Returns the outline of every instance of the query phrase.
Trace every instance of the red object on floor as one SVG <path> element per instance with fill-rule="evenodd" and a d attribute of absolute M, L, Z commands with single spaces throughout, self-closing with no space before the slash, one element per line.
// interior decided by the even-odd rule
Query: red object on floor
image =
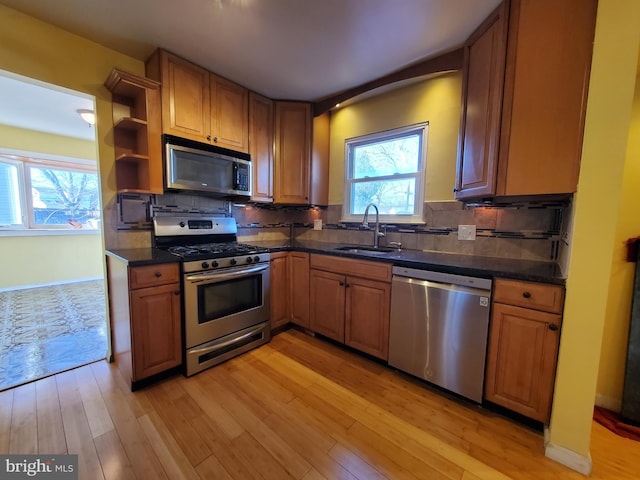
<path fill-rule="evenodd" d="M 619 435 L 636 441 L 640 441 L 640 427 L 634 426 L 623 422 L 621 419 L 619 414 L 601 407 L 596 406 L 594 409 L 593 419 L 615 433 Z"/>

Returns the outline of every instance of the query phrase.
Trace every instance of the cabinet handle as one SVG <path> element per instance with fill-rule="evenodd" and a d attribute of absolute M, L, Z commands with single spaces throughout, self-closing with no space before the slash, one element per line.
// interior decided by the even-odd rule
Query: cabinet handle
<path fill-rule="evenodd" d="M 211 135 L 207 135 L 206 139 L 209 141 L 211 141 Z"/>
<path fill-rule="evenodd" d="M 346 283 L 345 282 L 345 287 L 348 288 L 350 287 L 350 284 Z"/>
<path fill-rule="evenodd" d="M 344 286 L 346 284 L 342 281 L 340 281 L 339 284 L 340 286 Z"/>
<path fill-rule="evenodd" d="M 176 290 L 175 292 L 174 290 L 174 295 L 178 296 L 178 294 L 179 296 L 181 292 L 180 290 Z"/>
<path fill-rule="evenodd" d="M 522 296 L 527 299 L 531 298 L 531 293 L 527 291 L 526 291 L 524 292 L 523 292 Z"/>
<path fill-rule="evenodd" d="M 156 272 L 154 273 L 156 274 L 154 274 L 156 278 L 160 278 L 162 275 L 162 273 L 158 271 Z"/>
<path fill-rule="evenodd" d="M 558 330 L 558 326 L 554 324 L 549 324 L 548 326 L 549 330 L 553 331 L 557 331 Z"/>
<path fill-rule="evenodd" d="M 218 141 L 218 137 L 214 137 L 213 139 L 214 143 L 217 143 Z"/>
<path fill-rule="evenodd" d="M 453 193 L 457 193 L 459 191 L 458 188 L 455 187 L 452 189 Z"/>

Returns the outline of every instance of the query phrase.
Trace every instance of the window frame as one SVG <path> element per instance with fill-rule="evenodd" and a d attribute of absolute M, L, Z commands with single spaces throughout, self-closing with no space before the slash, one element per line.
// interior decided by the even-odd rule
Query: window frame
<path fill-rule="evenodd" d="M 17 173 L 19 203 L 21 211 L 21 223 L 15 224 L 0 225 L 0 235 L 12 235 L 29 232 L 33 234 L 40 232 L 54 232 L 64 234 L 71 233 L 75 234 L 81 231 L 85 233 L 97 233 L 101 231 L 102 218 L 103 214 L 101 205 L 100 182 L 100 176 L 97 162 L 88 160 L 40 154 L 32 154 L 12 152 L 0 148 L 0 162 L 17 166 Z M 65 224 L 40 225 L 35 223 L 35 214 L 32 195 L 28 193 L 32 187 L 31 168 L 42 168 L 56 170 L 63 170 L 81 173 L 95 173 L 98 187 L 98 204 L 97 209 L 100 213 L 100 221 L 97 227 L 93 228 L 84 224 L 80 230 Z"/>
<path fill-rule="evenodd" d="M 414 204 L 414 211 L 413 215 L 405 214 L 379 214 L 380 223 L 409 224 L 424 224 L 423 215 L 425 193 L 429 122 L 423 122 L 392 129 L 368 134 L 356 137 L 345 139 L 345 148 L 343 204 L 341 222 L 349 223 L 362 222 L 363 214 L 351 214 L 352 188 L 354 184 L 377 179 L 381 181 L 388 180 L 415 179 Z M 356 147 L 412 135 L 418 132 L 420 136 L 419 169 L 414 173 L 407 173 L 377 176 L 364 179 L 356 179 L 352 178 L 353 169 L 353 159 L 351 152 Z"/>

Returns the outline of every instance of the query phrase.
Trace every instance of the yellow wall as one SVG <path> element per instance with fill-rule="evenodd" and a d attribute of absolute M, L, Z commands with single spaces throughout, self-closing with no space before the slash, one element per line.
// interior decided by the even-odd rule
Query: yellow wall
<path fill-rule="evenodd" d="M 453 200 L 452 190 L 455 184 L 455 172 L 461 101 L 461 72 L 451 72 L 428 80 L 361 101 L 352 105 L 333 111 L 331 119 L 329 204 L 343 204 L 345 139 L 428 121 L 429 125 L 427 148 L 427 163 L 425 200 L 432 201 Z"/>
<path fill-rule="evenodd" d="M 111 93 L 102 85 L 114 66 L 136 74 L 144 74 L 144 63 L 6 7 L 0 4 L 0 68 L 15 73 L 92 95 L 96 98 L 98 154 L 102 191 L 102 206 L 107 205 L 115 196 L 115 178 L 112 128 Z M 15 246 L 18 250 L 10 255 L 5 253 L 0 259 L 3 274 L 0 282 L 5 283 L 5 271 L 18 281 L 18 272 L 28 270 L 23 249 L 40 241 L 50 253 L 40 259 L 44 272 L 39 272 L 37 279 L 54 272 L 64 280 L 68 275 L 65 269 L 71 265 L 77 265 L 76 275 L 94 277 L 96 272 L 84 272 L 84 267 L 77 267 L 78 262 L 86 260 L 90 253 L 98 251 L 100 258 L 94 257 L 86 263 L 99 271 L 98 276 L 103 274 L 103 243 L 101 235 L 81 235 L 76 237 L 68 236 L 24 237 L 0 237 L 3 253 L 5 245 Z M 14 143 L 6 148 L 23 148 Z M 60 148 L 59 142 L 53 142 L 53 148 Z M 11 270 L 5 270 L 6 264 L 11 265 Z M 27 279 L 26 283 L 36 283 Z M 95 150 L 92 158 L 96 158 Z"/>
<path fill-rule="evenodd" d="M 144 63 L 46 23 L 42 22 L 0 4 L 0 69 L 5 70 L 89 94 L 96 97 L 97 133 L 102 190 L 103 205 L 109 203 L 116 195 L 112 128 L 111 93 L 102 85 L 113 67 L 117 67 L 132 73 L 144 75 Z"/>
<path fill-rule="evenodd" d="M 97 156 L 96 143 L 92 141 L 62 136 L 4 125 L 0 124 L 0 148 L 4 148 L 32 152 L 39 152 L 53 155 L 70 157 L 88 160 L 97 160 Z"/>
<path fill-rule="evenodd" d="M 618 219 L 626 219 L 628 214 L 623 201 L 622 189 L 627 157 L 627 149 L 640 41 L 640 3 L 636 0 L 600 0 L 599 2 L 580 176 L 577 195 L 567 285 L 567 290 L 553 408 L 550 429 L 550 446 L 565 448 L 584 457 L 588 457 L 592 415 L 605 319 L 608 312 L 607 304 L 610 288 L 614 288 L 612 262 L 618 253 L 616 233 L 618 229 Z"/>
<path fill-rule="evenodd" d="M 92 234 L 33 236 L 0 237 L 0 262 L 0 288 L 36 285 L 94 278 L 99 278 L 103 276 L 102 260 L 102 246 L 100 233 Z"/>
<path fill-rule="evenodd" d="M 637 73 L 631 125 L 623 178 L 621 207 L 619 213 L 618 225 L 614 242 L 614 250 L 602 345 L 601 358 L 597 387 L 598 403 L 608 408 L 618 409 L 622 395 L 627 347 L 635 263 L 627 262 L 625 242 L 631 238 L 640 237 L 640 217 L 639 213 L 640 201 L 640 68 Z"/>

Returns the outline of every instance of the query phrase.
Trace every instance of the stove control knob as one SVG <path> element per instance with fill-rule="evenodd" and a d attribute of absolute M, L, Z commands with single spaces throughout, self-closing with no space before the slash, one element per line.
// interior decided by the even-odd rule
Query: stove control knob
<path fill-rule="evenodd" d="M 184 228 L 186 224 L 184 224 L 186 223 L 181 221 L 178 225 L 183 228 Z"/>
<path fill-rule="evenodd" d="M 213 261 L 211 264 L 212 267 L 214 268 L 219 266 L 219 263 L 217 261 Z"/>
<path fill-rule="evenodd" d="M 253 262 L 253 258 L 249 256 L 248 258 L 247 256 L 246 263 L 248 263 L 249 264 Z"/>
<path fill-rule="evenodd" d="M 209 268 L 209 263 L 205 262 L 204 261 L 201 265 L 202 268 L 204 269 Z"/>
<path fill-rule="evenodd" d="M 253 261 L 255 262 L 259 262 L 260 261 L 260 257 L 256 255 L 256 256 L 253 257 Z"/>
<path fill-rule="evenodd" d="M 229 263 L 232 265 L 236 265 L 237 262 L 236 259 L 231 259 Z"/>

